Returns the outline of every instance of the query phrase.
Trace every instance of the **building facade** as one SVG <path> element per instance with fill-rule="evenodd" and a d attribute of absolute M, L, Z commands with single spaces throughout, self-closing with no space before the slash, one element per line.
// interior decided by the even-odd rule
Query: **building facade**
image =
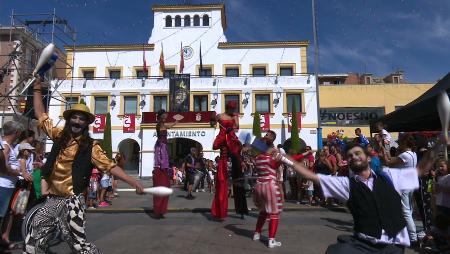
<path fill-rule="evenodd" d="M 418 97 L 433 86 L 433 84 L 418 84 L 406 82 L 403 77 L 403 72 L 396 72 L 383 77 L 375 77 L 370 74 L 358 74 L 354 73 L 342 74 L 325 74 L 319 76 L 320 108 L 320 117 L 324 137 L 339 130 L 343 130 L 343 135 L 350 138 L 355 137 L 354 130 L 357 128 L 361 128 L 363 134 L 370 137 L 370 129 L 369 122 L 404 106 Z"/>
<path fill-rule="evenodd" d="M 263 113 L 263 122 L 270 122 L 270 128 L 277 133 L 276 144 L 283 143 L 290 138 L 289 128 L 290 114 L 294 102 L 299 113 L 297 117 L 301 122 L 300 137 L 309 145 L 317 149 L 317 113 L 315 79 L 307 72 L 307 41 L 233 42 L 228 42 L 224 32 L 227 26 L 224 4 L 213 5 L 161 5 L 153 6 L 154 24 L 148 43 L 141 45 L 137 44 L 121 45 L 85 45 L 66 48 L 69 63 L 73 62 L 73 68 L 67 74 L 71 79 L 53 81 L 53 86 L 58 85 L 58 95 L 52 99 L 49 114 L 61 127 L 64 123 L 62 113 L 69 105 L 83 99 L 98 119 L 92 128 L 94 138 L 102 139 L 104 135 L 101 131 L 104 115 L 111 113 L 113 152 L 124 152 L 127 162 L 126 169 L 138 171 L 141 176 L 150 176 L 153 169 L 153 151 L 156 140 L 155 122 L 150 112 L 156 112 L 160 109 L 169 110 L 173 102 L 170 96 L 170 76 L 181 73 L 180 67 L 184 65 L 183 74 L 189 74 L 188 79 L 190 89 L 188 110 L 179 113 L 187 115 L 191 112 L 223 112 L 227 101 L 234 100 L 238 102 L 238 108 L 240 132 L 251 132 L 254 112 Z M 214 159 L 219 153 L 212 149 L 212 143 L 219 130 L 210 126 L 209 120 L 201 119 L 203 114 L 196 114 L 192 121 L 183 121 L 169 131 L 169 147 L 171 158 L 175 160 L 180 159 L 188 152 L 190 147 L 195 146 L 203 150 L 206 158 Z M 164 59 L 165 70 L 160 69 L 160 59 Z M 180 59 L 183 51 L 183 63 Z"/>

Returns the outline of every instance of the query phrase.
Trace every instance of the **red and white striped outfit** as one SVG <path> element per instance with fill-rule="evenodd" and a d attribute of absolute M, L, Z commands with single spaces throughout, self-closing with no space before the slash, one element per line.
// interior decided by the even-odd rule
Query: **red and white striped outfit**
<path fill-rule="evenodd" d="M 255 162 L 255 168 L 258 175 L 258 179 L 254 189 L 254 193 L 253 198 L 255 205 L 261 210 L 259 211 L 264 211 L 268 214 L 278 214 L 282 211 L 283 205 L 282 198 L 282 194 L 280 189 L 278 183 L 282 178 L 281 174 L 283 173 L 279 171 L 280 162 L 276 161 L 271 155 L 267 154 L 261 154 L 256 157 Z"/>

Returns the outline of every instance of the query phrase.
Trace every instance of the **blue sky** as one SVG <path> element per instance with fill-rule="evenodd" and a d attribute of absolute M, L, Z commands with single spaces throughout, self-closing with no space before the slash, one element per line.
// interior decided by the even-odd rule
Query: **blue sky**
<path fill-rule="evenodd" d="M 382 76 L 398 69 L 404 70 L 408 81 L 413 82 L 434 82 L 450 71 L 450 0 L 317 0 L 318 31 L 320 55 L 319 72 L 324 73 L 357 72 L 367 72 Z M 15 13 L 34 13 L 51 12 L 55 7 L 58 16 L 66 19 L 77 31 L 77 44 L 104 44 L 143 43 L 148 40 L 153 24 L 152 4 L 177 4 L 185 2 L 180 0 L 141 1 L 105 0 L 32 0 L 0 0 L 0 24 L 9 26 L 11 10 L 15 9 Z M 310 40 L 309 57 L 309 71 L 313 72 L 311 0 L 225 0 L 228 28 L 226 32 L 228 41 Z M 215 3 L 220 1 L 191 0 L 190 3 Z"/>

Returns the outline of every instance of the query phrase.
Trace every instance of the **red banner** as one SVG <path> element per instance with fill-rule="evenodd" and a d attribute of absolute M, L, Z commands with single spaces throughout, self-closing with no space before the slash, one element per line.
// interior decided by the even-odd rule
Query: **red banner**
<path fill-rule="evenodd" d="M 123 122 L 123 133 L 134 133 L 135 131 L 135 115 L 133 114 L 127 114 L 129 115 L 124 115 Z"/>
<path fill-rule="evenodd" d="M 211 119 L 215 118 L 216 112 L 214 111 L 203 111 L 201 112 L 168 112 L 167 122 L 174 122 L 176 118 L 177 119 L 182 119 L 178 122 L 180 123 L 209 123 Z M 156 112 L 144 112 L 143 115 L 142 123 L 147 124 L 156 124 L 157 122 Z"/>
<path fill-rule="evenodd" d="M 261 123 L 260 121 L 261 125 L 261 131 L 266 131 L 270 130 L 270 116 L 267 112 L 266 114 L 261 114 Z"/>
<path fill-rule="evenodd" d="M 103 133 L 105 129 L 106 121 L 106 115 L 95 115 L 95 119 L 93 125 L 93 133 Z"/>
<path fill-rule="evenodd" d="M 302 114 L 303 113 L 299 112 L 298 111 L 297 116 L 298 129 L 301 130 L 301 122 Z M 290 112 L 288 115 L 288 132 L 291 132 L 292 119 L 292 115 Z"/>

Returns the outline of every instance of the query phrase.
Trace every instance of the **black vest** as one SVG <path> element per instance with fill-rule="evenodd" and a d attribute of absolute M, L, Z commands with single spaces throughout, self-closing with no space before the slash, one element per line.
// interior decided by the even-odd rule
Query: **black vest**
<path fill-rule="evenodd" d="M 388 179 L 382 175 L 375 176 L 373 190 L 371 191 L 364 183 L 357 181 L 354 177 L 350 178 L 350 196 L 347 205 L 351 212 L 354 220 L 354 231 L 360 233 L 377 238 L 377 239 L 381 237 L 382 229 L 384 229 L 387 235 L 392 238 L 406 226 L 406 222 L 402 214 L 401 198 Z"/>
<path fill-rule="evenodd" d="M 78 150 L 74 158 L 72 166 L 72 181 L 74 194 L 78 195 L 84 192 L 88 186 L 91 173 L 94 166 L 91 159 L 92 155 L 93 140 L 89 139 L 88 147 L 82 151 Z M 42 167 L 41 176 L 45 179 L 49 179 L 52 173 L 56 161 L 58 156 L 61 151 L 61 145 L 58 138 L 54 143 L 52 147 L 51 151 L 43 168 Z"/>

